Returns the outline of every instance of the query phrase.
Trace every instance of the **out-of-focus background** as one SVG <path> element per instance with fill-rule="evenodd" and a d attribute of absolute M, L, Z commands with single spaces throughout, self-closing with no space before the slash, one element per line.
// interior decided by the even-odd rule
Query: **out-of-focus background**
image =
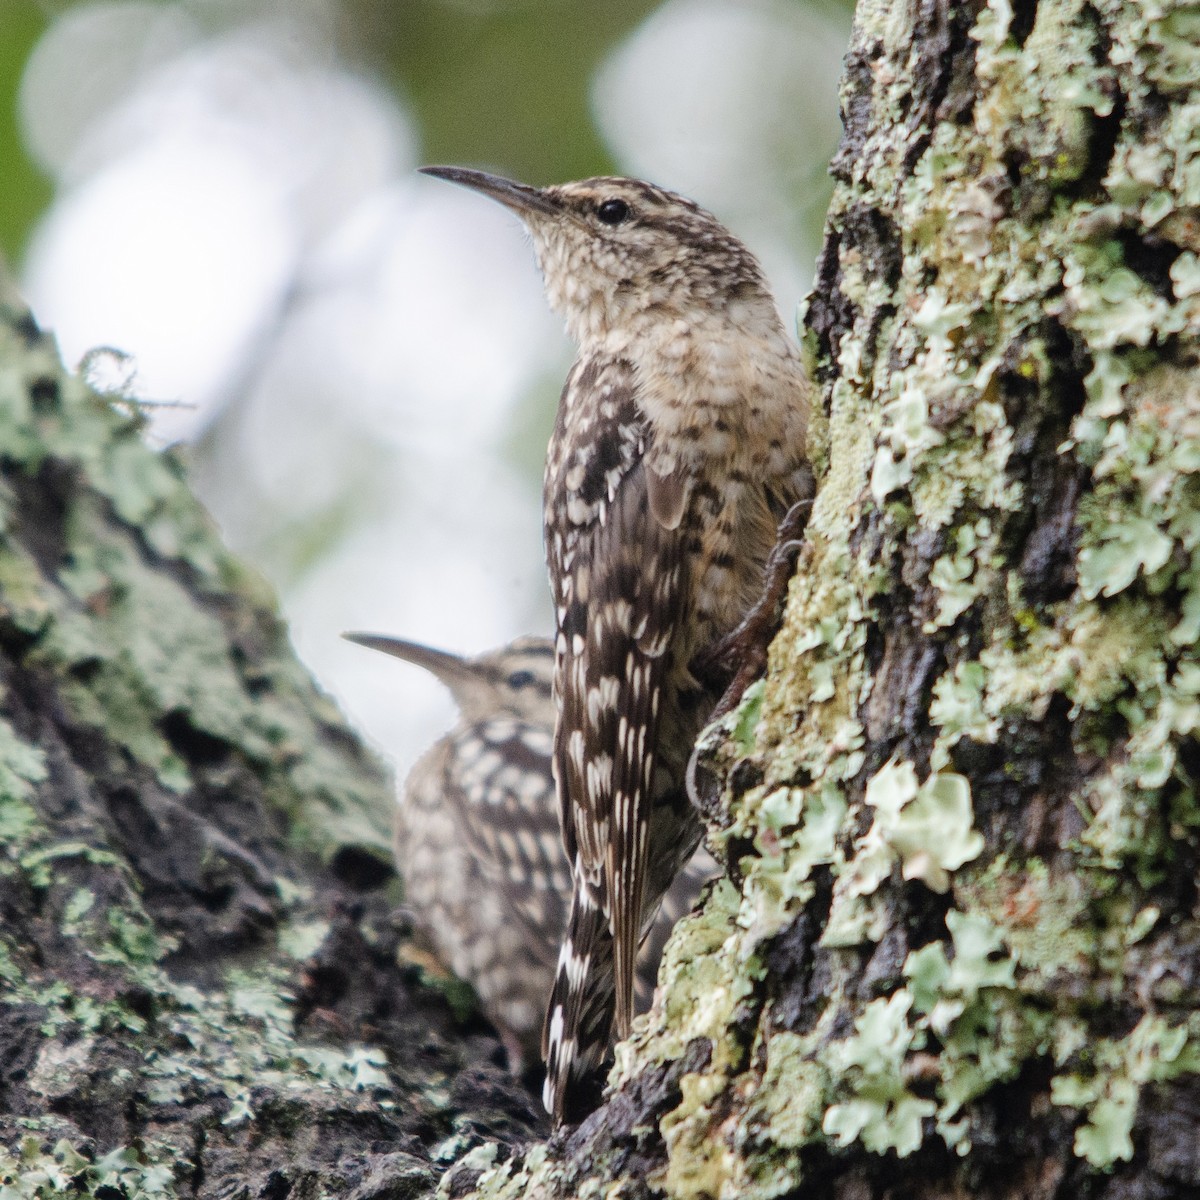
<path fill-rule="evenodd" d="M 82 361 L 97 386 L 136 397 L 151 407 L 151 439 L 183 443 L 197 489 L 233 546 L 275 583 L 301 658 L 402 772 L 452 717 L 449 699 L 418 671 L 341 641 L 341 630 L 385 631 L 473 653 L 525 632 L 550 632 L 539 513 L 541 462 L 571 349 L 546 304 L 521 226 L 498 205 L 413 172 L 420 163 L 473 164 L 539 184 L 609 172 L 639 175 L 694 197 L 720 217 L 761 256 L 787 322 L 808 287 L 829 190 L 825 169 L 838 137 L 836 89 L 853 3 L 844 0 L 0 0 L 0 252 L 70 365 Z"/>

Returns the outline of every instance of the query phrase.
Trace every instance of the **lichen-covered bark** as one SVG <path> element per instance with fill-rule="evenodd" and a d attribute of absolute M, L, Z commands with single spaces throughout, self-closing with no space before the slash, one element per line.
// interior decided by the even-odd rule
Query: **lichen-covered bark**
<path fill-rule="evenodd" d="M 265 587 L 224 551 L 171 456 L 147 449 L 136 409 L 97 395 L 61 368 L 54 346 L 10 294 L 0 294 L 0 1086 L 0 1194 L 7 1200 L 65 1195 L 103 1198 L 186 1195 L 201 1197 L 417 1196 L 432 1193 L 446 1163 L 487 1138 L 492 1162 L 542 1122 L 533 1099 L 506 1079 L 495 1040 L 453 1014 L 444 990 L 423 986 L 421 968 L 397 964 L 404 927 L 393 917 L 387 827 L 392 802 L 387 780 L 294 658 Z"/>
<path fill-rule="evenodd" d="M 832 168 L 838 182 L 805 330 L 824 405 L 812 433 L 820 488 L 768 679 L 705 742 L 715 780 L 713 836 L 730 873 L 670 943 L 659 1004 L 619 1050 L 610 1100 L 581 1127 L 480 1176 L 482 1195 L 664 1194 L 677 1197 L 1182 1197 L 1200 1194 L 1200 914 L 1197 910 L 1200 746 L 1200 6 L 1156 0 L 862 0 L 842 87 L 846 136 Z"/>

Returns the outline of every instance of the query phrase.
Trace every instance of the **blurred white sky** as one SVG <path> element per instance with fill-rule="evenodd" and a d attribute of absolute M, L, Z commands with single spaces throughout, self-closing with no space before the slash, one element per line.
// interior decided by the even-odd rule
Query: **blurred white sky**
<path fill-rule="evenodd" d="M 572 352 L 545 304 L 527 242 L 514 217 L 476 196 L 415 175 L 420 133 L 394 96 L 333 55 L 332 0 L 271 7 L 284 15 L 200 26 L 190 4 L 117 1 L 70 7 L 51 26 L 28 64 L 20 101 L 30 150 L 58 181 L 57 198 L 32 240 L 24 267 L 25 290 L 41 322 L 56 331 L 68 363 L 98 345 L 118 347 L 136 361 L 135 395 L 169 403 L 156 412 L 151 432 L 158 441 L 193 440 L 196 485 L 234 547 L 249 555 L 278 586 L 299 654 L 402 773 L 451 719 L 452 707 L 436 683 L 410 668 L 339 640 L 344 629 L 390 632 L 473 654 L 524 632 L 549 632 L 536 477 L 514 463 L 536 459 L 550 429 L 528 430 L 540 447 L 513 455 L 513 424 L 527 428 L 530 394 L 559 386 Z M 761 255 L 787 319 L 806 288 L 816 247 L 803 243 L 795 197 L 820 178 L 837 135 L 836 85 L 848 31 L 825 9 L 777 0 L 668 0 L 606 61 L 593 84 L 596 121 L 622 168 L 685 192 L 713 209 Z"/>

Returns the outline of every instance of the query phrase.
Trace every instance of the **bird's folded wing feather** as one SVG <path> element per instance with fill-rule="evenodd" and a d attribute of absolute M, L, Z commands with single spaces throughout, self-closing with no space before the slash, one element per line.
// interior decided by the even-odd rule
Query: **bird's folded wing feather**
<path fill-rule="evenodd" d="M 663 527 L 650 512 L 643 437 L 629 372 L 608 371 L 597 374 L 595 395 L 562 406 L 568 420 L 585 403 L 586 435 L 570 439 L 580 458 L 560 465 L 547 495 L 548 512 L 575 514 L 566 532 L 548 529 L 550 571 L 559 624 L 555 676 L 559 710 L 554 751 L 566 846 L 576 868 L 577 886 L 586 886 L 609 917 L 613 938 L 618 1033 L 627 1033 L 632 1014 L 634 968 L 641 931 L 641 908 L 660 701 L 672 628 L 679 617 L 682 561 L 679 533 Z"/>
<path fill-rule="evenodd" d="M 470 729 L 473 752 L 455 757 L 444 795 L 460 814 L 459 827 L 475 860 L 506 897 L 531 934 L 530 943 L 550 965 L 555 961 L 556 947 L 564 929 L 571 889 L 569 864 L 564 854 L 550 768 L 551 736 L 549 729 L 514 716 L 500 715 L 477 722 Z"/>

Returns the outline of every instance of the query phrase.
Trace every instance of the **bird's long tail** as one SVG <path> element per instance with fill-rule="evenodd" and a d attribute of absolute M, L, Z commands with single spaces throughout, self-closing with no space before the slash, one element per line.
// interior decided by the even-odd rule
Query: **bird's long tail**
<path fill-rule="evenodd" d="M 613 942 L 608 919 L 588 887 L 577 885 L 543 1027 L 542 1053 L 547 1066 L 542 1100 L 557 1124 L 576 1121 L 591 1111 L 597 1101 L 612 1036 L 615 992 Z M 644 1012 L 651 1004 L 664 945 L 677 919 L 693 908 L 704 885 L 720 873 L 720 867 L 702 846 L 675 878 L 660 907 L 651 908 L 639 955 L 636 993 L 637 1011 Z"/>
<path fill-rule="evenodd" d="M 601 1071 L 608 1052 L 614 1011 L 614 976 L 613 943 L 607 916 L 585 887 L 576 887 L 544 1024 L 542 1049 L 547 1067 L 542 1099 L 555 1124 L 576 1120 L 593 1108 L 602 1082 Z"/>

